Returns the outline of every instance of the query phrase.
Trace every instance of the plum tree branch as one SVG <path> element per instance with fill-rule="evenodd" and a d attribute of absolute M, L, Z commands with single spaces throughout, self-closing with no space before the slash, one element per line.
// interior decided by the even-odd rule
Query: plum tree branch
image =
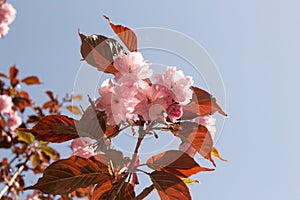
<path fill-rule="evenodd" d="M 3 189 L 0 193 L 0 199 L 2 199 L 3 195 L 12 187 L 15 182 L 16 178 L 21 174 L 29 160 L 30 160 L 30 156 L 28 156 L 26 160 L 18 169 L 9 182 Z"/>

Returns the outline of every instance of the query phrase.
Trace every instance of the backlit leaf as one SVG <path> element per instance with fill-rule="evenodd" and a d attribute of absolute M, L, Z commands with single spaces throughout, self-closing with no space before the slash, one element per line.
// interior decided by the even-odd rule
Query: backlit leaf
<path fill-rule="evenodd" d="M 185 183 L 179 178 L 171 174 L 165 172 L 159 171 L 155 171 L 150 174 L 151 179 L 154 184 L 154 185 L 157 190 L 159 195 L 162 200 L 191 200 L 190 192 L 189 191 Z"/>
<path fill-rule="evenodd" d="M 211 161 L 215 167 L 215 163 L 211 157 L 211 153 L 213 146 L 213 140 L 211 136 L 211 135 L 206 127 L 193 122 L 188 122 L 186 121 L 176 125 L 180 126 L 178 127 L 174 130 L 172 130 L 173 134 L 180 138 L 183 142 L 187 142 L 191 144 L 194 149 L 201 155 L 205 158 Z"/>
<path fill-rule="evenodd" d="M 57 161 L 48 166 L 44 172 L 43 177 L 39 178 L 38 182 L 36 184 L 24 189 L 37 189 L 47 194 L 64 194 L 72 192 L 78 188 L 82 188 L 87 187 L 92 184 L 99 182 L 107 176 L 105 174 L 107 170 L 104 164 L 98 163 L 91 159 L 86 159 L 81 157 L 75 156 L 71 156 L 70 158 Z"/>
<path fill-rule="evenodd" d="M 213 113 L 218 112 L 226 117 L 227 115 L 216 102 L 216 100 L 212 95 L 205 91 L 197 87 L 192 86 L 191 88 L 193 91 L 193 96 L 191 101 L 188 105 L 184 106 L 183 107 L 183 114 L 182 119 L 190 119 L 194 118 L 198 116 L 212 115 Z"/>
<path fill-rule="evenodd" d="M 164 171 L 171 174 L 175 175 L 181 178 L 186 178 L 192 175 L 202 171 L 213 171 L 214 169 L 205 168 L 200 166 L 196 163 L 194 159 L 187 154 L 181 151 L 177 150 L 170 150 L 157 155 L 156 155 L 152 157 L 147 160 L 147 166 L 152 169 L 157 170 Z"/>
<path fill-rule="evenodd" d="M 117 40 L 100 35 L 95 35 L 87 36 L 81 33 L 79 33 L 79 35 L 81 39 L 82 44 L 81 45 L 81 54 L 84 60 L 89 64 L 101 71 L 114 74 L 119 71 L 114 68 L 113 63 L 113 56 L 125 54 L 125 50 L 122 46 Z"/>
<path fill-rule="evenodd" d="M 14 66 L 10 67 L 9 73 L 9 77 L 11 85 L 14 87 L 15 86 L 19 83 L 19 80 L 15 77 L 17 77 L 19 70 L 15 67 L 17 66 Z"/>
<path fill-rule="evenodd" d="M 73 97 L 72 95 L 72 100 L 75 101 L 81 101 L 82 100 L 82 96 L 80 95 L 74 95 Z"/>
<path fill-rule="evenodd" d="M 218 151 L 215 147 L 213 147 L 211 153 L 211 155 L 225 162 L 227 162 L 227 160 L 221 157 Z"/>
<path fill-rule="evenodd" d="M 15 132 L 18 136 L 18 141 L 19 141 L 23 142 L 29 145 L 33 143 L 35 139 L 34 134 L 33 136 L 30 132 L 22 131 L 21 131 L 17 129 L 16 131 L 15 129 Z"/>
<path fill-rule="evenodd" d="M 36 167 L 40 164 L 40 160 L 39 155 L 36 151 L 31 158 L 32 163 L 32 167 L 35 168 Z"/>
<path fill-rule="evenodd" d="M 130 51 L 137 51 L 137 38 L 135 34 L 130 28 L 120 25 L 116 25 L 112 23 L 109 17 L 105 16 L 104 15 L 105 20 L 106 18 L 110 24 L 110 25 L 113 30 L 118 36 Z"/>
<path fill-rule="evenodd" d="M 63 115 L 48 115 L 40 120 L 32 129 L 25 129 L 19 128 L 18 130 L 32 133 L 36 138 L 36 139 L 50 142 L 54 142 L 58 143 L 67 141 L 73 139 L 77 138 L 78 136 L 76 129 L 74 125 L 74 119 L 68 117 Z"/>
<path fill-rule="evenodd" d="M 67 109 L 74 114 L 78 115 L 81 114 L 81 110 L 76 106 L 73 106 L 69 105 L 71 106 L 66 106 L 66 110 Z"/>
<path fill-rule="evenodd" d="M 40 82 L 38 77 L 36 76 L 31 76 L 27 77 L 21 80 L 21 82 L 22 82 L 28 85 L 39 84 L 41 84 L 41 82 Z"/>
<path fill-rule="evenodd" d="M 41 151 L 46 154 L 46 155 L 51 157 L 51 159 L 53 159 L 55 161 L 59 159 L 60 158 L 59 154 L 56 150 L 51 147 L 47 145 L 45 145 L 41 147 Z"/>
<path fill-rule="evenodd" d="M 197 183 L 201 183 L 197 180 L 192 180 L 188 178 L 183 179 L 183 182 L 188 185 L 193 185 Z"/>

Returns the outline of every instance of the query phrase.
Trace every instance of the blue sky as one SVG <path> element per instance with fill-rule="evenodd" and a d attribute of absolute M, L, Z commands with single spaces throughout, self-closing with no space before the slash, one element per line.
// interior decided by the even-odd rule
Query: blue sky
<path fill-rule="evenodd" d="M 81 64 L 79 51 L 80 41 L 76 30 L 80 27 L 83 33 L 88 34 L 97 33 L 107 35 L 113 34 L 107 23 L 100 15 L 105 14 L 110 16 L 113 21 L 133 28 L 150 27 L 161 27 L 179 31 L 189 36 L 201 44 L 208 52 L 217 65 L 226 89 L 226 112 L 229 114 L 217 146 L 224 157 L 230 161 L 227 163 L 217 162 L 217 168 L 214 173 L 202 174 L 195 176 L 202 184 L 190 186 L 194 199 L 214 200 L 218 199 L 233 200 L 271 199 L 275 200 L 288 199 L 297 199 L 300 195 L 299 185 L 300 175 L 298 171 L 300 163 L 298 158 L 300 133 L 297 126 L 299 117 L 299 84 L 300 16 L 299 12 L 300 6 L 299 1 L 291 0 L 240 1 L 236 0 L 190 1 L 163 1 L 155 0 L 142 2 L 137 0 L 129 1 L 93 1 L 83 2 L 67 0 L 59 2 L 47 1 L 11 1 L 18 13 L 9 33 L 5 38 L 0 40 L 0 71 L 7 71 L 10 65 L 16 64 L 23 75 L 37 74 L 44 84 L 33 88 L 34 96 L 39 102 L 47 98 L 40 92 L 44 90 L 51 89 L 57 92 L 61 98 L 67 92 L 72 91 L 77 72 Z M 149 199 L 157 199 L 155 192 Z M 166 63 L 174 61 L 162 60 Z"/>

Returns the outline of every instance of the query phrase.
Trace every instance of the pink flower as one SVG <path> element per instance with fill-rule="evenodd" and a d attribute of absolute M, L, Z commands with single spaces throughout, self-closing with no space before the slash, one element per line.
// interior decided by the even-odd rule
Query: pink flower
<path fill-rule="evenodd" d="M 14 131 L 17 128 L 22 124 L 22 119 L 18 116 L 18 112 L 16 111 L 11 111 L 9 114 L 9 118 L 7 122 L 8 127 L 10 132 Z"/>
<path fill-rule="evenodd" d="M 215 134 L 216 130 L 215 125 L 216 119 L 211 115 L 208 115 L 204 116 L 200 116 L 196 118 L 195 117 L 195 122 L 206 127 L 210 133 L 213 139 L 214 139 Z"/>
<path fill-rule="evenodd" d="M 13 103 L 12 102 L 12 98 L 10 96 L 6 95 L 0 95 L 0 113 L 2 114 L 6 113 L 10 113 L 12 110 Z"/>
<path fill-rule="evenodd" d="M 81 137 L 83 138 L 77 138 L 73 140 L 71 144 L 71 148 L 73 152 L 73 155 L 76 155 L 87 159 L 94 155 L 95 155 L 94 149 L 91 144 L 92 140 L 90 138 L 86 137 Z"/>
<path fill-rule="evenodd" d="M 184 142 L 180 144 L 179 149 L 180 150 L 189 155 L 192 157 L 194 157 L 197 152 L 195 148 L 193 148 L 191 144 L 186 142 Z"/>
<path fill-rule="evenodd" d="M 149 65 L 145 62 L 143 57 L 141 53 L 137 52 L 131 52 L 126 55 L 122 55 L 115 57 L 114 58 L 114 66 L 119 72 L 115 74 L 115 80 L 119 83 L 123 83 L 127 85 L 130 85 L 135 84 L 144 79 L 149 78 L 152 76 L 152 71 L 153 70 L 149 69 Z"/>
<path fill-rule="evenodd" d="M 177 102 L 183 105 L 185 105 L 189 103 L 192 96 L 193 92 L 190 88 L 193 84 L 193 79 L 189 76 L 185 76 L 183 72 L 181 70 L 177 71 L 175 67 L 168 67 L 163 76 L 159 75 L 156 75 L 155 78 L 157 82 L 157 84 L 160 84 L 166 86 L 170 91 L 170 97 Z"/>
<path fill-rule="evenodd" d="M 169 117 L 173 122 L 178 119 L 181 118 L 181 117 L 183 113 L 182 106 L 180 104 L 176 103 L 171 103 L 173 104 L 169 105 L 166 111 L 167 111 L 167 114 Z"/>
<path fill-rule="evenodd" d="M 128 87 L 125 85 L 120 86 L 116 85 L 111 81 L 113 80 L 106 80 L 102 85 L 100 89 L 99 90 L 100 97 L 96 101 L 96 108 L 101 111 L 105 111 L 105 112 L 107 116 L 107 123 L 110 125 L 114 125 L 126 120 L 132 118 L 133 116 L 132 112 L 134 111 L 135 101 L 134 96 L 136 92 L 134 91 L 136 91 L 134 86 L 130 87 Z"/>
<path fill-rule="evenodd" d="M 4 23 L 9 24 L 13 22 L 16 16 L 16 11 L 11 4 L 8 3 L 4 3 L 0 5 L 0 23 Z"/>
<path fill-rule="evenodd" d="M 134 113 L 140 115 L 145 119 L 143 120 L 150 121 L 154 120 L 159 116 L 161 116 L 162 112 L 166 110 L 167 104 L 167 97 L 165 92 L 165 88 L 158 85 L 154 84 L 150 86 L 148 84 L 145 89 L 141 88 L 139 88 L 137 93 L 135 96 L 138 102 L 135 108 L 135 109 Z"/>
<path fill-rule="evenodd" d="M 9 27 L 8 24 L 4 23 L 0 23 L 0 38 L 5 36 L 9 31 Z"/>

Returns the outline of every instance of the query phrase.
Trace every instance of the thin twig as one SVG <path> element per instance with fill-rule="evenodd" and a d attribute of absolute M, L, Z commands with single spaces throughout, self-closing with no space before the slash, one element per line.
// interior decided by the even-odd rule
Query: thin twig
<path fill-rule="evenodd" d="M 18 169 L 9 182 L 3 189 L 0 193 L 0 198 L 1 200 L 3 196 L 6 192 L 7 191 L 12 187 L 15 182 L 16 178 L 21 174 L 25 167 L 25 166 L 30 159 L 29 160 L 29 156 L 26 160 Z"/>
<path fill-rule="evenodd" d="M 132 159 L 128 168 L 129 173 L 132 173 L 134 166 L 134 164 L 136 160 L 140 146 L 145 135 L 145 133 L 142 126 L 140 126 L 139 133 L 139 138 L 138 138 L 134 152 L 132 156 Z M 122 182 L 118 187 L 117 193 L 116 194 L 113 198 L 113 200 L 115 200 L 123 187 L 123 186 L 125 183 L 126 178 L 122 180 Z"/>

